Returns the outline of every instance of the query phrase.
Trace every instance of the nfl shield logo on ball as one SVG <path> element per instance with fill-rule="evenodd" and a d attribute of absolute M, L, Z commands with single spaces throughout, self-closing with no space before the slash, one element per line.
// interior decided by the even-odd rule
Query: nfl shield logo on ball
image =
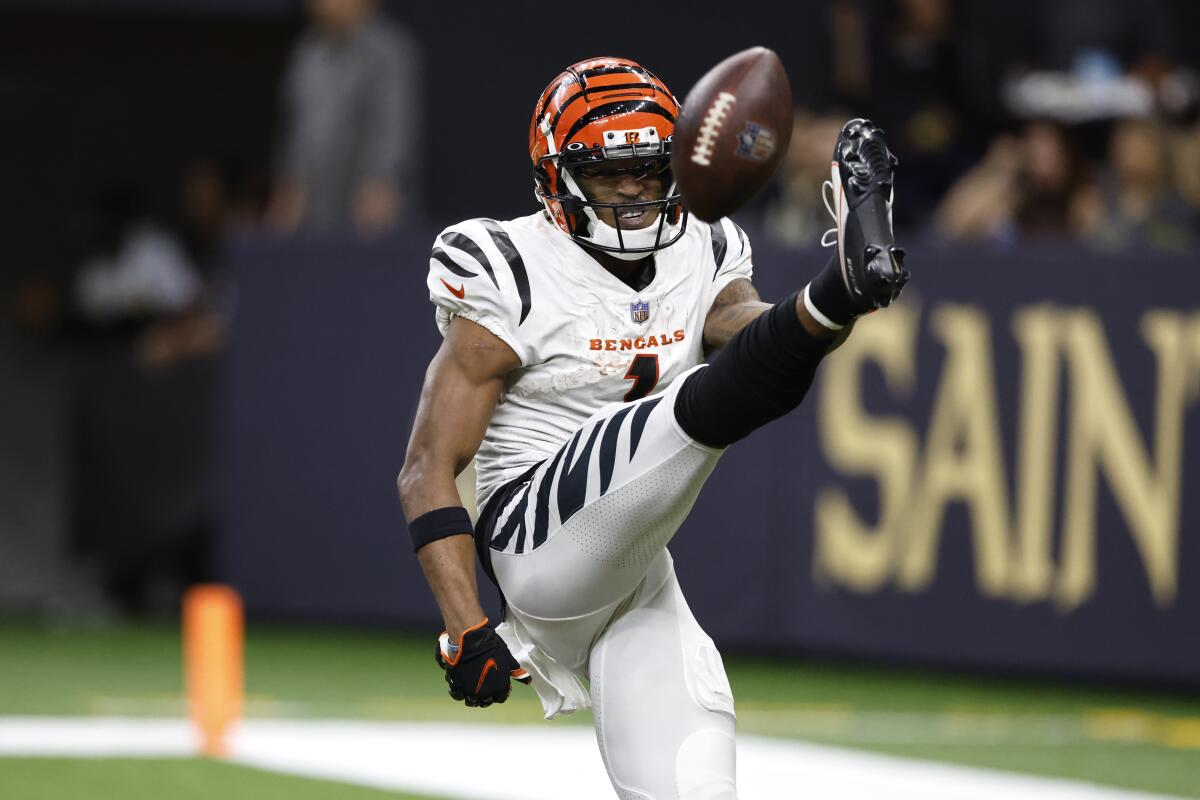
<path fill-rule="evenodd" d="M 650 306 L 648 301 L 637 301 L 630 304 L 630 309 L 632 320 L 636 323 L 645 323 L 649 317 Z"/>
<path fill-rule="evenodd" d="M 747 122 L 745 127 L 737 136 L 737 148 L 734 154 L 739 157 L 758 162 L 765 161 L 776 151 L 776 138 L 773 131 L 753 122 Z"/>

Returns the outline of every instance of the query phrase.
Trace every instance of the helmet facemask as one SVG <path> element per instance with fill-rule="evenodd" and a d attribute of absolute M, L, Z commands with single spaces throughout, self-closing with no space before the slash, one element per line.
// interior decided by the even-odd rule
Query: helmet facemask
<path fill-rule="evenodd" d="M 670 169 L 670 136 L 661 142 L 655 127 L 631 131 L 604 131 L 605 145 L 588 147 L 579 142 L 569 143 L 562 153 L 550 153 L 539 160 L 534 170 L 538 196 L 552 216 L 561 209 L 568 234 L 583 247 L 608 253 L 623 260 L 637 260 L 677 242 L 686 231 L 687 213 Z M 664 189 L 662 198 L 629 202 L 598 202 L 589 198 L 579 182 L 579 173 L 609 164 L 618 167 L 628 165 L 633 169 L 655 170 L 660 175 Z M 621 226 L 622 214 L 657 209 L 658 215 L 648 226 L 636 228 Z M 611 210 L 613 223 L 609 224 L 601 217 L 600 210 Z"/>

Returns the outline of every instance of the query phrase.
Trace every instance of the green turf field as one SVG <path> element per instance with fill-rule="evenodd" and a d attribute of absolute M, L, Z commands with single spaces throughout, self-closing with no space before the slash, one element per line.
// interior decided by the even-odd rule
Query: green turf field
<path fill-rule="evenodd" d="M 1200 797 L 1200 697 L 924 673 L 915 671 L 731 658 L 726 662 L 738 703 L 739 731 L 1015 771 L 1088 780 L 1187 797 Z M 432 638 L 381 633 L 251 626 L 247 640 L 247 712 L 249 716 L 565 724 L 591 724 L 587 714 L 545 723 L 532 693 L 518 686 L 510 703 L 485 710 L 469 709 L 445 699 L 444 684 L 430 657 Z M 73 715 L 178 716 L 182 714 L 179 631 L 166 626 L 49 629 L 27 624 L 0 623 L 0 715 Z M 4 797 L 76 797 L 71 786 L 111 787 L 88 797 L 141 797 L 124 783 L 141 779 L 180 789 L 154 793 L 154 797 L 191 797 L 186 786 L 242 786 L 222 796 L 307 797 L 298 786 L 310 782 L 222 764 L 194 761 L 0 759 L 0 786 L 30 787 Z M 398 797 L 402 795 L 347 788 L 338 798 Z"/>
<path fill-rule="evenodd" d="M 0 758 L 0 784 L 4 787 L 3 796 L 11 800 L 63 800 L 67 798 L 121 798 L 125 800 L 211 800 L 215 798 L 253 798 L 257 800 L 327 800 L 333 796 L 341 800 L 428 800 L 417 796 L 375 790 L 326 781 L 289 777 L 242 766 L 196 759 L 106 759 Z"/>

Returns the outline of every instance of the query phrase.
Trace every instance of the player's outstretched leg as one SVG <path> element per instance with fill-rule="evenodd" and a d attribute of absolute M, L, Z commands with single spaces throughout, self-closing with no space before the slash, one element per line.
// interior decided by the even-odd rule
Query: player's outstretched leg
<path fill-rule="evenodd" d="M 899 295 L 910 275 L 903 265 L 904 251 L 896 246 L 892 232 L 891 215 L 895 159 L 888 149 L 880 130 L 867 120 L 855 119 L 845 125 L 835 147 L 830 186 L 834 195 L 830 209 L 837 224 L 838 255 L 802 292 L 785 299 L 741 330 L 718 354 L 709 367 L 689 375 L 676 398 L 675 413 L 681 428 L 694 440 L 713 447 L 725 447 L 798 406 L 806 394 L 818 365 L 830 347 L 830 340 L 813 335 L 800 322 L 798 304 L 823 327 L 837 332 L 859 316 L 890 305 Z"/>
<path fill-rule="evenodd" d="M 674 413 L 674 399 L 683 379 L 671 382 L 663 393 L 630 403 L 610 405 L 589 419 L 555 456 L 498 491 L 486 504 L 475 530 L 482 560 L 507 600 L 505 622 L 497 630 L 521 665 L 532 675 L 532 684 L 548 717 L 584 707 L 589 703 L 584 683 L 594 644 L 613 618 L 628 611 L 633 598 L 656 594 L 671 573 L 665 546 L 675 534 L 723 451 L 694 442 L 681 430 Z M 657 767 L 673 776 L 673 763 Z M 640 662 L 626 666 L 629 670 L 641 668 Z"/>
<path fill-rule="evenodd" d="M 534 619 L 578 618 L 622 601 L 639 585 L 648 567 L 675 534 L 722 452 L 696 443 L 679 430 L 673 410 L 677 381 L 660 394 L 630 403 L 610 405 L 589 419 L 554 457 L 535 468 L 526 480 L 505 489 L 485 507 L 477 527 L 486 536 L 488 551 L 480 554 L 490 566 L 511 607 Z"/>

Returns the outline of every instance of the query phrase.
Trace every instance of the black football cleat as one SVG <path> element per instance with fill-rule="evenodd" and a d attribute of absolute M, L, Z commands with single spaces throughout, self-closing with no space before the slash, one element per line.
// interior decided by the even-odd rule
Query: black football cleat
<path fill-rule="evenodd" d="M 858 314 L 889 306 L 900 294 L 909 278 L 909 272 L 903 267 L 904 250 L 895 244 L 892 226 L 892 206 L 894 169 L 898 162 L 887 146 L 880 129 L 868 120 L 859 118 L 847 122 L 838 137 L 833 156 L 830 186 L 833 198 L 825 197 L 826 203 L 836 222 L 836 229 L 830 230 L 822 241 L 827 246 L 833 243 L 825 239 L 836 230 L 839 261 L 843 280 Z"/>

